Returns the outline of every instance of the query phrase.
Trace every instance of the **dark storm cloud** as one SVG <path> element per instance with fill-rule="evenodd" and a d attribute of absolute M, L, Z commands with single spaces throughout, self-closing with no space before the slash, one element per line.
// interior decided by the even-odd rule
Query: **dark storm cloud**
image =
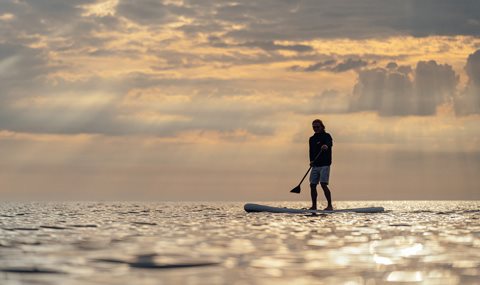
<path fill-rule="evenodd" d="M 77 16 L 83 12 L 83 9 L 79 6 L 98 2 L 95 0 L 72 0 L 68 1 L 58 0 L 25 0 L 21 1 L 12 1 L 14 2 L 23 3 L 27 4 L 31 9 L 29 10 L 35 13 L 34 14 L 40 15 L 44 18 L 54 21 L 67 21 L 72 19 L 70 18 Z"/>
<path fill-rule="evenodd" d="M 327 71 L 337 73 L 344 72 L 361 68 L 366 66 L 369 64 L 365 61 L 360 59 L 353 59 L 349 58 L 335 65 L 336 61 L 337 60 L 333 60 L 333 59 L 315 63 L 306 67 L 302 67 L 297 65 L 290 67 L 289 70 L 294 71 L 310 72 L 321 71 Z"/>
<path fill-rule="evenodd" d="M 368 63 L 360 59 L 347 59 L 346 61 L 342 62 L 335 66 L 331 68 L 331 71 L 334 72 L 344 72 L 349 70 L 356 69 L 367 66 Z"/>
<path fill-rule="evenodd" d="M 480 114 L 480 50 L 478 50 L 468 56 L 467 63 L 465 67 L 466 72 L 469 78 L 467 85 L 465 89 L 459 96 L 455 97 L 455 111 L 457 115 L 464 116 L 462 115 Z"/>
<path fill-rule="evenodd" d="M 386 65 L 386 69 L 390 70 L 394 70 L 397 69 L 398 65 L 398 64 L 394 62 L 390 62 Z"/>
<path fill-rule="evenodd" d="M 336 63 L 336 60 L 332 59 L 328 59 L 330 60 L 327 60 L 315 63 L 311 65 L 304 67 L 298 65 L 292 66 L 288 69 L 292 71 L 312 72 L 318 71 L 325 70 L 325 68 L 332 65 Z"/>
<path fill-rule="evenodd" d="M 458 1 L 454 0 L 406 0 L 402 1 L 368 0 L 363 1 L 341 0 L 322 0 L 286 1 L 264 0 L 266 1 L 245 2 L 207 1 L 203 7 L 196 2 L 187 0 L 186 5 L 193 5 L 198 13 L 191 24 L 184 25 L 186 30 L 190 26 L 203 25 L 207 22 L 219 23 L 217 33 L 221 33 L 239 42 L 287 40 L 308 40 L 320 38 L 367 38 L 388 37 L 398 35 L 410 35 L 418 37 L 433 35 L 471 35 L 476 36 L 480 35 L 480 2 L 475 0 Z M 225 23 L 243 27 L 231 29 Z"/>
<path fill-rule="evenodd" d="M 409 76 L 409 72 L 405 72 L 405 67 L 400 68 L 395 64 L 389 64 L 389 69 L 378 68 L 359 71 L 358 76 L 358 80 L 353 91 L 354 96 L 351 105 L 351 111 L 375 111 L 384 116 L 393 116 L 416 115 L 422 116 L 435 115 L 437 107 L 445 103 L 448 103 L 455 93 L 456 86 L 458 82 L 458 76 L 449 64 L 439 64 L 434 61 L 419 61 L 415 69 L 413 81 Z"/>
<path fill-rule="evenodd" d="M 148 55 L 158 58 L 157 62 L 152 63 L 151 68 L 155 70 L 170 70 L 188 68 L 193 68 L 203 66 L 208 66 L 216 68 L 229 68 L 233 66 L 286 62 L 294 60 L 309 61 L 330 57 L 326 55 L 313 52 L 303 52 L 303 50 L 310 49 L 310 47 L 306 48 L 301 45 L 282 45 L 271 43 L 263 43 L 265 46 L 255 48 L 251 47 L 247 47 L 243 44 L 227 44 L 217 37 L 210 37 L 207 43 L 203 43 L 202 47 L 212 47 L 228 49 L 226 52 L 215 52 L 199 54 L 197 53 L 192 53 L 188 50 L 157 46 L 147 50 Z M 284 50 L 295 51 L 295 54 L 283 54 L 278 50 Z M 254 52 L 245 52 L 245 50 L 251 50 Z M 268 48 L 268 51 L 263 48 Z"/>
<path fill-rule="evenodd" d="M 307 45 L 297 44 L 291 45 L 277 44 L 273 42 L 266 42 L 256 41 L 254 42 L 249 42 L 239 45 L 242 46 L 249 47 L 260 48 L 267 51 L 286 50 L 291 51 L 302 52 L 306 52 L 313 51 L 312 47 Z"/>
<path fill-rule="evenodd" d="M 450 0 L 425 0 L 421 1 L 415 0 L 407 1 L 408 5 L 404 7 L 404 14 L 396 21 L 392 21 L 392 27 L 396 29 L 404 30 L 409 34 L 414 36 L 421 37 L 432 35 L 446 35 L 450 36 L 457 35 L 472 35 L 476 36 L 480 35 L 480 2 L 475 0 L 464 0 L 460 1 Z"/>
<path fill-rule="evenodd" d="M 456 1 L 452 0 L 408 0 L 402 1 L 368 0 L 363 1 L 343 0 L 285 0 L 281 1 L 271 0 L 252 2 L 224 1 L 185 1 L 181 4 L 174 4 L 153 0 L 119 0 L 115 16 L 95 17 L 81 17 L 84 10 L 82 6 L 98 2 L 94 0 L 74 0 L 70 1 L 52 0 L 43 0 L 7 1 L 0 1 L 0 11 L 14 15 L 15 19 L 3 24 L 0 33 L 3 38 L 18 38 L 19 33 L 33 36 L 53 34 L 69 36 L 72 41 L 79 41 L 81 36 L 102 26 L 106 29 L 114 30 L 120 26 L 119 20 L 124 18 L 154 28 L 162 28 L 166 23 L 177 22 L 180 18 L 187 19 L 186 24 L 176 28 L 185 32 L 188 36 L 203 35 L 220 36 L 225 39 L 233 39 L 235 43 L 267 50 L 292 50 L 300 52 L 311 51 L 311 46 L 302 44 L 279 45 L 276 41 L 310 40 L 324 38 L 371 38 L 400 35 L 426 36 L 431 35 L 480 35 L 480 2 L 473 0 Z M 28 36 L 21 39 L 27 40 Z"/>
<path fill-rule="evenodd" d="M 116 13 L 118 16 L 122 16 L 136 22 L 147 26 L 152 25 L 162 24 L 177 20 L 179 16 L 194 17 L 196 12 L 190 8 L 182 6 L 162 3 L 162 1 L 150 0 L 120 0 L 116 8 Z"/>
<path fill-rule="evenodd" d="M 70 1 L 54 0 L 40 0 L 8 1 L 0 1 L 0 12 L 14 15 L 14 18 L 6 23 L 2 23 L 3 26 L 0 29 L 3 33 L 16 32 L 10 35 L 11 38 L 17 39 L 19 35 L 25 34 L 28 35 L 36 35 L 34 34 L 44 35 L 54 33 L 58 34 L 64 32 L 68 32 L 68 27 L 76 24 L 84 10 L 79 6 L 97 2 L 94 0 L 74 0 Z"/>
<path fill-rule="evenodd" d="M 208 40 L 210 45 L 214 47 L 225 48 L 245 47 L 254 48 L 258 48 L 267 51 L 275 51 L 282 50 L 293 51 L 301 53 L 306 52 L 311 52 L 315 50 L 311 46 L 302 44 L 278 44 L 272 41 L 256 41 L 248 42 L 233 44 L 224 42 L 220 37 L 214 36 L 210 36 Z"/>

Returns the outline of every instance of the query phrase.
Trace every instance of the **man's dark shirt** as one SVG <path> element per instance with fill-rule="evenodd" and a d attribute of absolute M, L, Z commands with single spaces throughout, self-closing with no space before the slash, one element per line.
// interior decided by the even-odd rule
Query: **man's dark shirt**
<path fill-rule="evenodd" d="M 310 161 L 314 161 L 313 166 L 327 166 L 331 165 L 332 161 L 332 144 L 333 146 L 332 138 L 330 134 L 325 132 L 321 132 L 319 133 L 315 133 L 309 140 L 309 153 Z M 315 158 L 320 151 L 322 145 L 327 145 L 328 149 L 322 151 L 322 152 L 315 161 Z"/>

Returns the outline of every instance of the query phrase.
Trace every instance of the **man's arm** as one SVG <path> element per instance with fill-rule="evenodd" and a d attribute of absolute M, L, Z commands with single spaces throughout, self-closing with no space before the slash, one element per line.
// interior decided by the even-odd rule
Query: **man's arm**
<path fill-rule="evenodd" d="M 326 139 L 324 143 L 321 148 L 323 150 L 325 150 L 332 147 L 333 143 L 333 142 L 332 138 L 330 134 L 327 134 Z"/>

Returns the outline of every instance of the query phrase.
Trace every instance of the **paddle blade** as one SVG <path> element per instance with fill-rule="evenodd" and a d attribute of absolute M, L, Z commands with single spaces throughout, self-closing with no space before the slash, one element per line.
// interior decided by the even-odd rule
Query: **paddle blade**
<path fill-rule="evenodd" d="M 298 186 L 294 188 L 289 192 L 294 193 L 300 193 L 301 191 L 300 185 L 298 185 Z"/>

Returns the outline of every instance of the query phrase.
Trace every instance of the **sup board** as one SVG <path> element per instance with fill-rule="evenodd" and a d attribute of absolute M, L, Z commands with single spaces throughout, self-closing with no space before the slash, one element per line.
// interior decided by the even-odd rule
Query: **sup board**
<path fill-rule="evenodd" d="M 319 210 L 297 209 L 289 208 L 275 207 L 264 205 L 249 203 L 244 205 L 245 212 L 259 212 L 282 213 L 341 213 L 345 212 L 364 213 L 375 213 L 384 212 L 384 207 L 376 207 L 354 208 L 345 209 L 323 210 Z"/>

